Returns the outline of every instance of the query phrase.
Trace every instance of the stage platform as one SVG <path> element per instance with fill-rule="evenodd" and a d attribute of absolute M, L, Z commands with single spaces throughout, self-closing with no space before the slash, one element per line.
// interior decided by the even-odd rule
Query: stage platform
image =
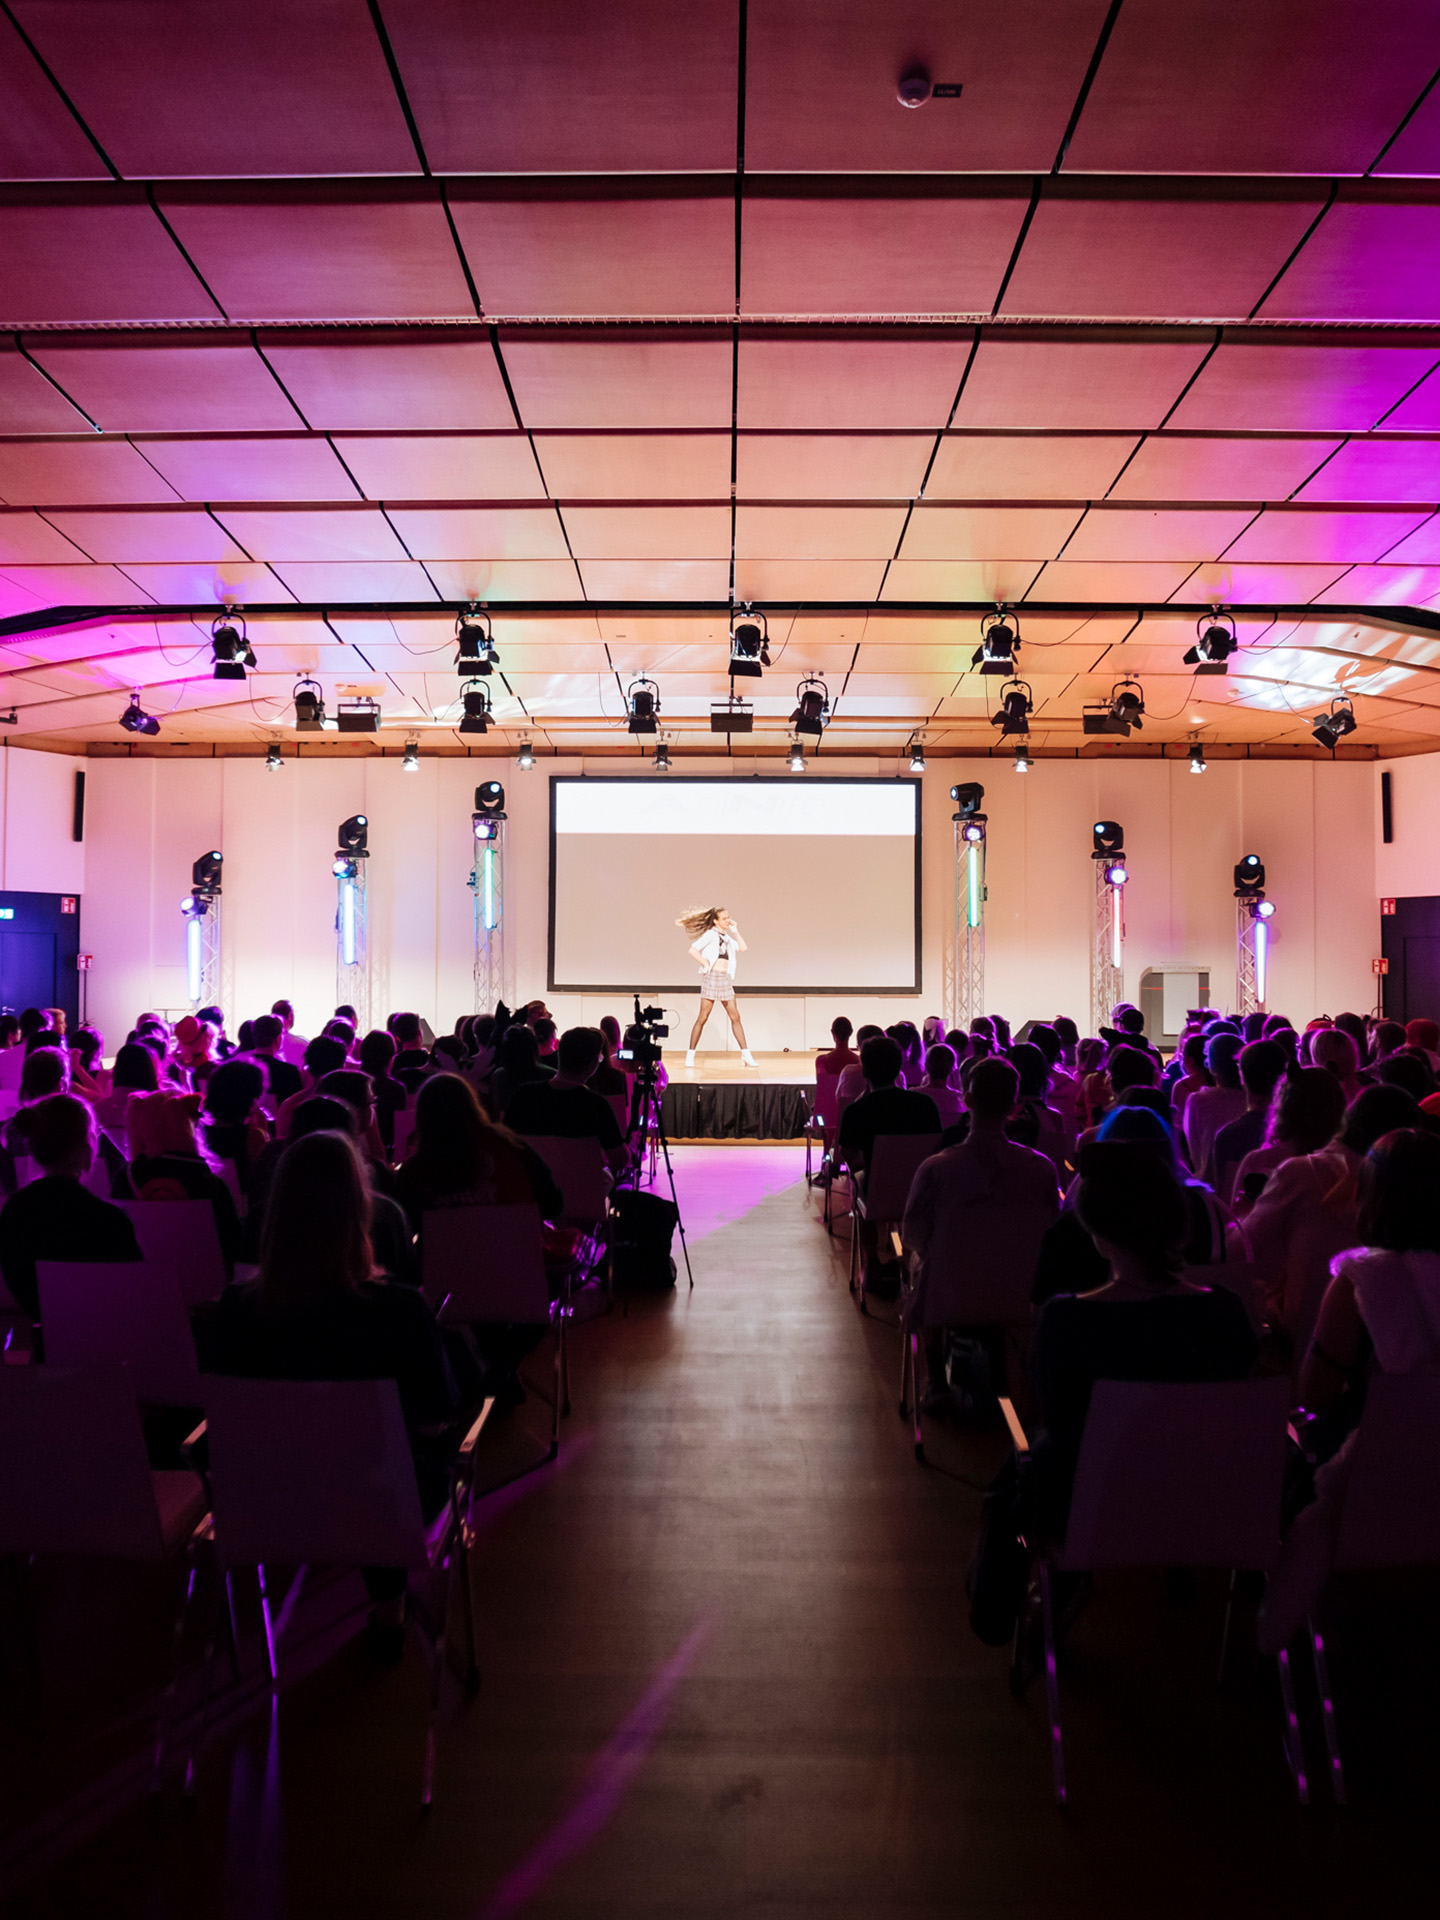
<path fill-rule="evenodd" d="M 746 1067 L 735 1051 L 698 1052 L 694 1069 L 685 1067 L 685 1049 L 665 1047 L 664 1062 L 670 1080 L 664 1092 L 662 1112 L 667 1135 L 673 1140 L 787 1140 L 802 1135 L 810 1109 L 810 1092 L 814 1083 L 814 1054 L 809 1052 L 756 1053 L 756 1068 Z"/>

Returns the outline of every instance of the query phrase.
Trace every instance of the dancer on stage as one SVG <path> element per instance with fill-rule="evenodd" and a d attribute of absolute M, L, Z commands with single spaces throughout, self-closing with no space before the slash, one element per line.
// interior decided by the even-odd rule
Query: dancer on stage
<path fill-rule="evenodd" d="M 734 980 L 736 954 L 746 950 L 746 943 L 726 908 L 693 909 L 675 922 L 691 936 L 690 956 L 700 967 L 700 1007 L 689 1038 L 686 1067 L 694 1068 L 696 1048 L 715 1002 L 723 1004 L 746 1066 L 757 1065 L 748 1046 L 735 997 Z"/>

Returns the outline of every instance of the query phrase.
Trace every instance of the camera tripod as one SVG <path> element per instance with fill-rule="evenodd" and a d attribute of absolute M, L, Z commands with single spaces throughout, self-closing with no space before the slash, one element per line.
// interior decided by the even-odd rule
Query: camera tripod
<path fill-rule="evenodd" d="M 640 1133 L 640 1149 L 633 1178 L 634 1187 L 638 1192 L 641 1163 L 644 1157 L 646 1134 L 652 1128 L 667 1174 L 690 1290 L 694 1285 L 682 1212 L 679 1205 L 672 1160 L 656 1083 L 656 1073 L 662 1050 L 653 1040 L 641 1037 L 647 1031 L 637 995 L 635 999 L 636 1072 L 632 1094 L 630 1136 Z"/>

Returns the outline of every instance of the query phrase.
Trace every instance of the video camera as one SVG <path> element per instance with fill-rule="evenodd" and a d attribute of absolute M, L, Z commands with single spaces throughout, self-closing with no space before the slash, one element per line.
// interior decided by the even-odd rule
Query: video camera
<path fill-rule="evenodd" d="M 640 1068 L 653 1067 L 661 1061 L 662 1049 L 657 1042 L 669 1036 L 669 1027 L 662 1019 L 665 1009 L 656 1005 L 642 1008 L 637 994 L 634 998 L 634 1022 L 624 1033 L 618 1057 L 622 1061 Z"/>

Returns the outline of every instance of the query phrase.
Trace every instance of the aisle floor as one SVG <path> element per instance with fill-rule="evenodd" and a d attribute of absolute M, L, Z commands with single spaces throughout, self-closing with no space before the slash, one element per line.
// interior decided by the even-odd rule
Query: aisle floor
<path fill-rule="evenodd" d="M 4 1747 L 0 1856 L 10 1920 L 103 1913 L 124 1920 L 419 1915 L 428 1920 L 746 1915 L 748 1920 L 1155 1915 L 1411 1914 L 1434 1904 L 1423 1841 L 1437 1780 L 1428 1740 L 1436 1677 L 1339 1663 L 1340 1712 L 1360 1724 L 1352 1754 L 1356 1807 L 1299 1814 L 1282 1760 L 1272 1676 L 1241 1654 L 1225 1689 L 1213 1682 L 1222 1588 L 1206 1578 L 1184 1605 L 1151 1576 L 1104 1581 L 1075 1633 L 1062 1675 L 1073 1800 L 1063 1816 L 1052 1805 L 1041 1689 L 1011 1700 L 1004 1657 L 968 1633 L 963 1586 L 984 1487 L 1005 1455 L 995 1432 L 935 1434 L 930 1468 L 917 1466 L 897 1412 L 898 1332 L 855 1311 L 839 1246 L 828 1242 L 796 1148 L 676 1150 L 696 1284 L 576 1329 L 573 1408 L 560 1459 L 487 1503 L 473 1565 L 485 1682 L 473 1702 L 447 1690 L 435 1808 L 423 1821 L 415 1808 L 428 1679 L 414 1650 L 394 1673 L 371 1669 L 356 1637 L 362 1596 L 350 1575 L 307 1586 L 282 1644 L 283 1687 L 273 1713 L 261 1685 L 253 1620 L 245 1639 L 246 1693 L 219 1713 L 188 1809 L 173 1778 L 157 1803 L 144 1798 L 146 1717 L 167 1648 L 163 1595 L 127 1577 L 41 1569 L 40 1679 L 16 1657 L 12 1601 L 0 1588 L 0 1733 Z M 534 1395 L 491 1450 L 489 1473 L 517 1460 L 544 1427 Z"/>

